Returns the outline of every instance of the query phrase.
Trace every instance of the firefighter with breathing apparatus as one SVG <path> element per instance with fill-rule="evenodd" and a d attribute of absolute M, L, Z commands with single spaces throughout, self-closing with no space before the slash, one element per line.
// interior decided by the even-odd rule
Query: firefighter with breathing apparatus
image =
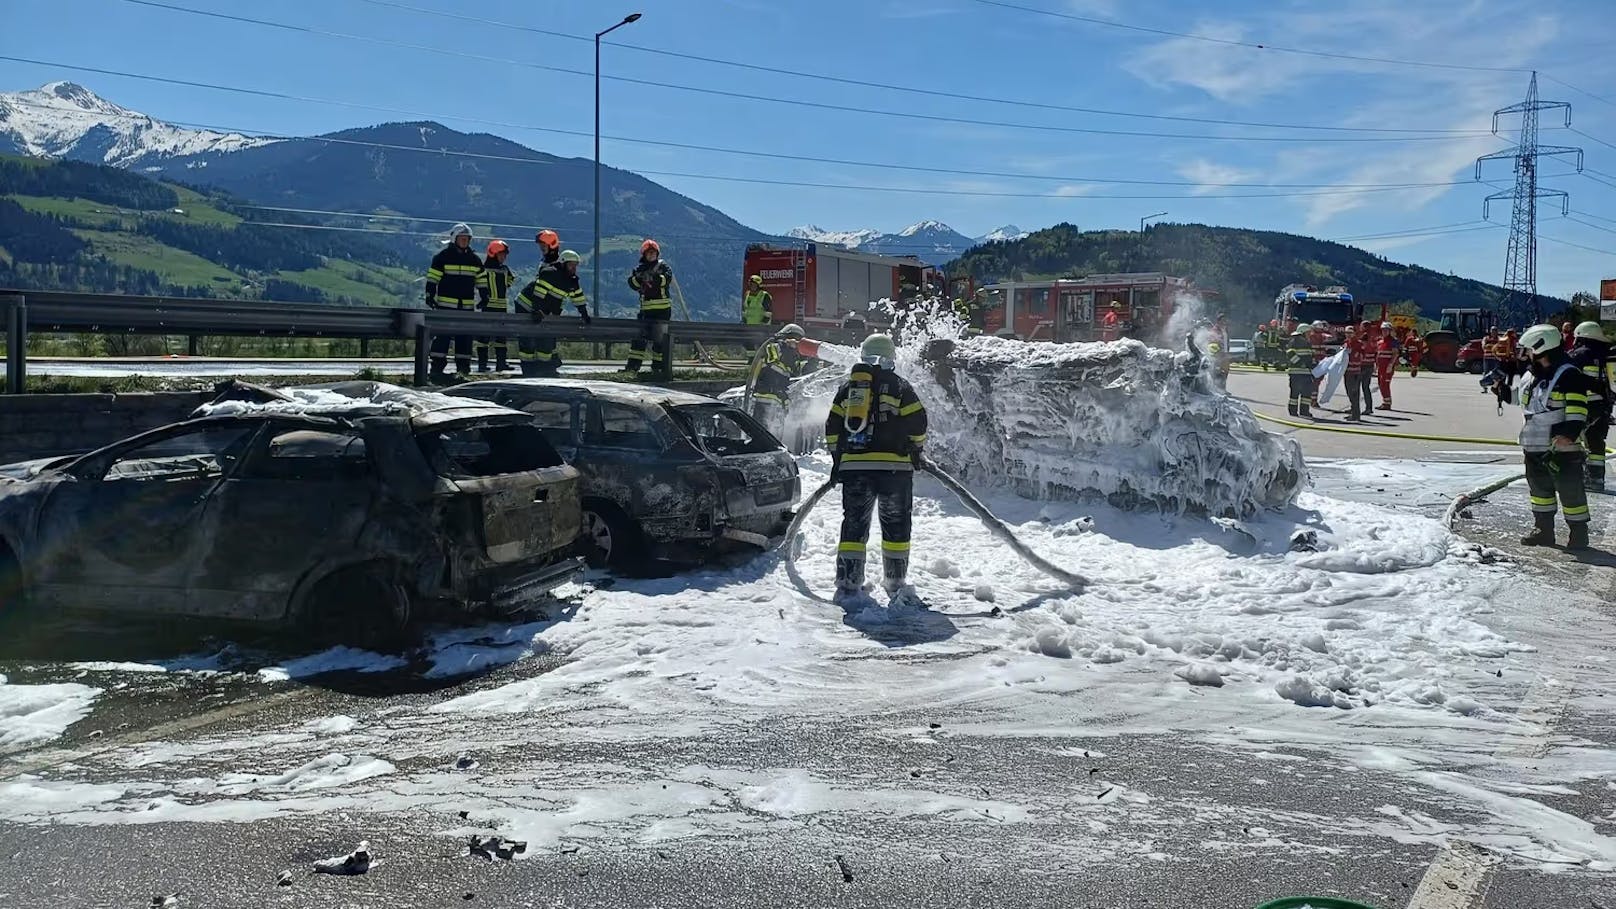
<path fill-rule="evenodd" d="M 792 323 L 784 326 L 771 338 L 762 345 L 752 364 L 751 383 L 753 390 L 751 397 L 751 415 L 791 447 L 791 440 L 785 438 L 786 416 L 789 409 L 789 392 L 791 380 L 801 374 L 804 363 L 818 353 L 818 342 L 805 338 L 805 333 L 799 325 Z"/>
<path fill-rule="evenodd" d="M 894 371 L 896 349 L 890 336 L 874 333 L 861 344 L 861 359 L 835 394 L 825 428 L 826 441 L 833 458 L 832 479 L 841 483 L 843 494 L 843 518 L 836 562 L 836 599 L 843 604 L 862 593 L 865 575 L 866 548 L 872 513 L 879 503 L 885 590 L 894 597 L 905 590 L 909 562 L 914 471 L 919 467 L 927 429 L 927 414 L 911 385 Z"/>
<path fill-rule="evenodd" d="M 1562 333 L 1554 325 L 1538 324 L 1524 331 L 1519 342 L 1529 360 L 1528 381 L 1523 382 L 1518 399 L 1524 410 L 1524 423 L 1518 439 L 1523 451 L 1534 530 L 1520 541 L 1524 546 L 1553 546 L 1555 511 L 1562 509 L 1570 531 L 1568 549 L 1587 549 L 1590 516 L 1584 484 L 1585 454 L 1578 440 L 1589 418 L 1589 395 L 1597 391 L 1595 380 L 1585 375 L 1564 351 Z"/>

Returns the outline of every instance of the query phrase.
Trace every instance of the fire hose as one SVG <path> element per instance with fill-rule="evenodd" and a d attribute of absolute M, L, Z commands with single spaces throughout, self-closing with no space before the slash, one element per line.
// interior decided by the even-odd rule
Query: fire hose
<path fill-rule="evenodd" d="M 957 496 L 960 500 L 984 525 L 992 536 L 1004 543 L 1035 568 L 1055 579 L 1079 589 L 1087 586 L 1089 582 L 1082 576 L 1055 565 L 1036 553 L 1015 535 L 1009 527 L 957 480 L 929 459 L 922 456 L 920 460 L 921 469 L 935 478 Z M 796 541 L 804 520 L 809 513 L 839 480 L 834 476 L 818 488 L 805 500 L 785 532 L 782 543 L 787 547 L 787 566 L 799 586 L 803 586 L 793 570 L 797 548 Z"/>

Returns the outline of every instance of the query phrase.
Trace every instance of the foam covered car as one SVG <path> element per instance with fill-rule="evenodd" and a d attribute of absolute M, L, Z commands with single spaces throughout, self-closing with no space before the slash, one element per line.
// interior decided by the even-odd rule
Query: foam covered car
<path fill-rule="evenodd" d="M 175 620 L 193 617 L 306 628 L 320 637 L 370 646 L 400 644 L 423 618 L 514 613 L 539 602 L 582 568 L 571 552 L 580 527 L 577 471 L 567 465 L 527 416 L 492 404 L 358 381 L 320 388 L 272 390 L 237 382 L 189 418 L 78 456 L 0 467 L 0 615 L 88 611 L 116 617 Z"/>

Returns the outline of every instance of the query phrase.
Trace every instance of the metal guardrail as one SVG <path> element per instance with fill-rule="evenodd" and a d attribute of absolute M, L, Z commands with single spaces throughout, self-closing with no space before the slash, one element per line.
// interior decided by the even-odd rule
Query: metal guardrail
<path fill-rule="evenodd" d="M 550 317 L 539 323 L 522 314 L 499 314 L 469 311 L 363 307 L 151 296 L 0 290 L 7 341 L 7 392 L 22 393 L 26 384 L 26 344 L 28 331 L 254 337 L 314 337 L 364 339 L 403 339 L 415 341 L 415 381 L 425 384 L 432 338 L 438 335 L 465 335 L 531 339 L 546 338 L 619 343 L 639 338 L 640 320 L 596 317 L 588 326 L 574 316 Z M 669 322 L 669 344 L 685 343 L 757 345 L 771 335 L 773 326 L 691 321 Z M 671 376 L 671 358 L 660 366 L 664 378 Z"/>

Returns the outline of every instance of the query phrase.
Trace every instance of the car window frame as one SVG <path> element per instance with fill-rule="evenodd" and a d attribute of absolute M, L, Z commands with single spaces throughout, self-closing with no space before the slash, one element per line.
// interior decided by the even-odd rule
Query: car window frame
<path fill-rule="evenodd" d="M 498 389 L 492 402 L 533 417 L 525 408 L 528 404 L 539 403 L 564 405 L 569 408 L 570 423 L 567 433 L 567 440 L 562 447 L 578 448 L 583 431 L 582 418 L 584 399 L 572 394 L 547 394 L 543 390 L 520 388 Z M 540 425 L 541 430 L 547 434 L 555 430 Z M 557 448 L 557 443 L 552 440 L 551 445 Z"/>
<path fill-rule="evenodd" d="M 346 422 L 321 419 L 294 418 L 264 420 L 257 436 L 250 445 L 247 453 L 237 464 L 231 478 L 271 482 L 367 483 L 377 481 L 383 470 L 371 443 L 362 429 Z M 311 479 L 269 475 L 254 475 L 252 471 L 257 465 L 272 459 L 271 447 L 276 436 L 286 432 L 304 431 L 350 435 L 364 446 L 364 462 L 367 470 L 364 476 L 335 476 L 323 479 Z"/>
<path fill-rule="evenodd" d="M 67 473 L 84 482 L 103 483 L 113 464 L 128 453 L 157 442 L 199 432 L 228 427 L 243 427 L 248 430 L 247 453 L 232 465 L 230 470 L 222 472 L 218 479 L 229 479 L 250 454 L 266 421 L 253 417 L 215 417 L 184 421 L 141 433 L 88 453 L 62 468 Z"/>
<path fill-rule="evenodd" d="M 651 453 L 664 456 L 671 448 L 670 442 L 663 430 L 658 427 L 658 422 L 647 413 L 645 406 L 591 396 L 586 402 L 577 426 L 577 434 L 580 446 L 592 449 L 601 449 L 619 452 Z M 618 445 L 603 441 L 592 441 L 589 436 L 590 409 L 604 409 L 609 406 L 623 408 L 634 412 L 644 425 L 647 433 L 655 443 L 655 447 L 645 447 Z M 600 418 L 604 421 L 604 412 Z"/>
<path fill-rule="evenodd" d="M 410 435 L 428 468 L 436 478 L 458 483 L 541 472 L 566 466 L 567 460 L 543 432 L 526 414 L 513 413 L 506 415 L 469 417 L 425 428 L 412 428 Z M 431 451 L 423 441 L 423 437 L 437 433 L 501 427 L 519 427 L 535 430 L 557 463 L 499 473 L 457 475 L 445 472 L 436 457 L 449 457 L 435 440 L 431 445 Z"/>
<path fill-rule="evenodd" d="M 675 404 L 671 403 L 664 405 L 668 417 L 687 439 L 692 448 L 699 452 L 714 457 L 749 456 L 786 451 L 784 443 L 759 421 L 741 409 L 725 403 L 716 401 L 712 403 Z M 684 408 L 699 408 L 714 409 L 733 420 L 745 431 L 760 439 L 771 441 L 773 445 L 768 451 L 724 454 L 712 451 L 705 445 L 690 416 L 682 412 Z"/>

